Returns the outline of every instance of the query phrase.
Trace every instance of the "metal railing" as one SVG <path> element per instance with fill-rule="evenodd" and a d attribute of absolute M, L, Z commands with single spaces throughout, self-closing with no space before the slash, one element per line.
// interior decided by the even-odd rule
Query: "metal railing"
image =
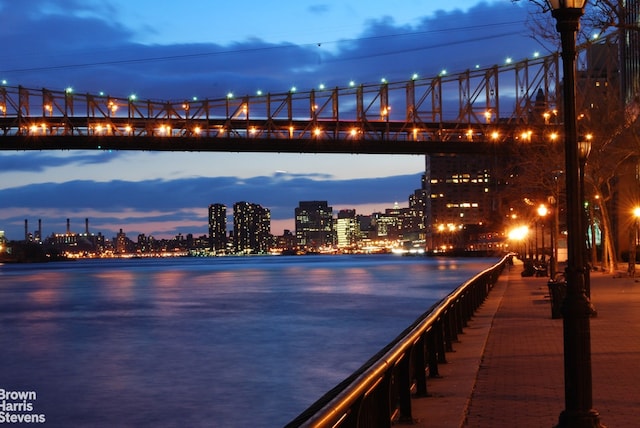
<path fill-rule="evenodd" d="M 411 396 L 427 396 L 427 377 L 439 377 L 438 365 L 446 362 L 446 352 L 451 352 L 458 336 L 496 283 L 503 269 L 510 260 L 512 255 L 506 255 L 495 265 L 481 272 L 462 284 L 444 299 L 434 305 L 395 339 L 350 376 L 327 393 L 287 425 L 286 428 L 301 427 L 389 427 L 396 422 L 412 422 Z"/>

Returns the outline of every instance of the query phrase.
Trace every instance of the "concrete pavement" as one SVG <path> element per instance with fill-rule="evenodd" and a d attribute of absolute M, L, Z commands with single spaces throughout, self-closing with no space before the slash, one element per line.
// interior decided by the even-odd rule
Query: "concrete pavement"
<path fill-rule="evenodd" d="M 551 306 L 546 278 L 521 277 L 522 265 L 518 263 L 505 272 L 454 345 L 454 352 L 447 353 L 447 364 L 439 366 L 440 378 L 428 380 L 428 397 L 413 399 L 412 415 L 416 422 L 414 426 L 445 428 L 554 427 L 564 406 L 563 335 L 563 320 L 551 318 Z M 593 389 L 593 406 L 600 414 L 601 424 L 610 427 L 640 427 L 640 279 L 595 272 L 591 275 L 591 300 L 598 314 L 590 321 Z"/>

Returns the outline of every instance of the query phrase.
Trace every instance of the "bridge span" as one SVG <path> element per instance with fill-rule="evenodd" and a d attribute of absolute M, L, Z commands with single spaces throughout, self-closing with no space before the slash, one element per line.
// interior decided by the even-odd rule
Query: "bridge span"
<path fill-rule="evenodd" d="M 231 94 L 219 99 L 166 101 L 142 100 L 135 96 L 115 97 L 104 94 L 80 94 L 71 90 L 30 89 L 23 87 L 0 86 L 0 150 L 63 150 L 72 149 L 193 151 L 406 154 L 484 152 L 497 145 L 524 139 L 541 138 L 555 130 L 553 113 L 556 109 L 559 56 L 553 55 L 482 69 L 470 70 L 454 75 L 442 74 L 432 78 L 413 76 L 411 80 L 332 88 L 319 87 L 302 93 L 293 88 L 288 92 L 237 97 Z"/>
<path fill-rule="evenodd" d="M 38 89 L 0 85 L 0 150 L 111 150 L 336 153 L 391 154 L 480 153 L 519 142 L 549 141 L 558 137 L 561 130 L 558 113 L 560 95 L 559 54 L 546 56 L 449 75 L 444 72 L 433 78 L 414 76 L 407 81 L 354 85 L 332 88 L 321 87 L 304 92 L 293 89 L 282 93 L 260 93 L 238 97 L 232 94 L 213 99 L 163 100 L 143 100 L 136 96 L 116 97 L 103 93 L 82 95 L 69 88 L 64 90 Z M 580 48 L 579 62 L 586 61 L 591 43 Z"/>

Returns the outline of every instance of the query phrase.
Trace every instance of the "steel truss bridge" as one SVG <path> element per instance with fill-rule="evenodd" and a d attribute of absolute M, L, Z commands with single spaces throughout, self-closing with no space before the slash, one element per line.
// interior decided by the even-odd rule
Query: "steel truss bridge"
<path fill-rule="evenodd" d="M 561 95 L 560 56 L 556 54 L 483 69 L 468 70 L 459 74 L 355 86 L 239 97 L 228 96 L 216 99 L 171 101 L 139 100 L 135 98 L 75 93 L 71 90 L 30 89 L 23 87 L 0 86 L 0 150 L 58 150 L 79 149 L 102 150 L 267 152 L 405 154 L 485 152 L 496 145 L 547 138 L 559 129 L 557 112 Z"/>

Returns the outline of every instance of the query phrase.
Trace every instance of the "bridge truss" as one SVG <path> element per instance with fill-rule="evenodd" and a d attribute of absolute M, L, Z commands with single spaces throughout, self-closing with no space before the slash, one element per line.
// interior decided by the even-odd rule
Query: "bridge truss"
<path fill-rule="evenodd" d="M 0 150 L 87 149 L 194 151 L 351 153 L 383 153 L 406 154 L 482 152 L 498 144 L 546 137 L 557 130 L 558 97 L 560 92 L 559 54 L 546 56 L 484 69 L 469 70 L 458 74 L 338 88 L 237 97 L 229 96 L 215 99 L 171 101 L 138 100 L 134 97 L 117 97 L 101 94 L 78 94 L 70 90 L 30 89 L 23 87 L 0 86 Z"/>

